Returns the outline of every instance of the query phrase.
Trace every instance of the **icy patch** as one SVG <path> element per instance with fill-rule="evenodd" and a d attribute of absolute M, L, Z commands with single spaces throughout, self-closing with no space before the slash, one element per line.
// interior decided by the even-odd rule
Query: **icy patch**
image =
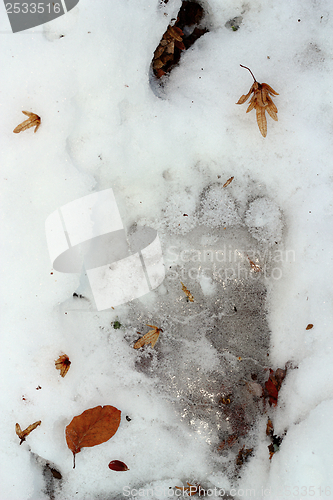
<path fill-rule="evenodd" d="M 130 325 L 137 325 L 136 330 L 127 331 L 126 340 L 132 346 L 139 336 L 136 332 L 147 333 L 147 324 L 156 325 L 163 330 L 155 347 L 145 346 L 136 352 L 135 369 L 153 380 L 160 394 L 173 405 L 180 419 L 189 425 L 194 435 L 203 440 L 212 448 L 211 468 L 221 471 L 221 458 L 224 464 L 222 468 L 226 474 L 233 474 L 234 453 L 245 443 L 255 445 L 255 433 L 256 421 L 262 410 L 261 393 L 252 389 L 264 384 L 269 366 L 268 356 L 270 332 L 267 320 L 267 292 L 272 282 L 274 252 L 268 250 L 273 242 L 282 240 L 281 212 L 275 202 L 266 197 L 258 198 L 249 204 L 244 202 L 244 190 L 253 201 L 253 191 L 244 186 L 238 196 L 229 188 L 223 188 L 222 183 L 213 183 L 203 188 L 200 194 L 175 192 L 163 213 L 163 218 L 155 227 L 161 226 L 166 270 L 166 277 L 161 288 L 153 292 L 155 299 L 153 309 L 143 300 L 128 304 L 129 314 L 126 320 Z M 236 449 L 218 452 L 219 443 L 231 436 L 236 436 Z M 195 299 L 192 303 L 181 288 L 183 283 Z M 183 211 L 180 206 L 187 207 L 186 218 Z"/>

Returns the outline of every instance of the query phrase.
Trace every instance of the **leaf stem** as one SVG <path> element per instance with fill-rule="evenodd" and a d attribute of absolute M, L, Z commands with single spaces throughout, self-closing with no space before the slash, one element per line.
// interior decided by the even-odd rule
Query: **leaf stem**
<path fill-rule="evenodd" d="M 247 67 L 240 64 L 240 66 L 246 69 L 248 69 L 252 76 L 254 80 L 255 83 L 256 81 L 256 80 L 251 70 Z"/>

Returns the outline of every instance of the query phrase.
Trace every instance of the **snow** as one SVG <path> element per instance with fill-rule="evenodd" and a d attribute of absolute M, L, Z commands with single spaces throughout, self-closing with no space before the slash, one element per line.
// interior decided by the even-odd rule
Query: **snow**
<path fill-rule="evenodd" d="M 218 498 L 219 488 L 232 498 L 329 498 L 333 491 L 331 450 L 333 446 L 332 415 L 332 196 L 332 7 L 330 1 L 202 1 L 209 31 L 186 52 L 161 89 L 153 79 L 150 68 L 153 52 L 182 2 L 175 0 L 90 2 L 83 0 L 71 11 L 53 22 L 12 35 L 3 3 L 0 7 L 2 46 L 1 108 L 2 162 L 1 308 L 2 312 L 1 457 L 0 500 L 92 499 L 131 498 L 123 488 L 153 490 L 153 497 L 161 500 L 175 493 L 174 487 L 197 482 L 204 488 L 217 488 L 210 498 Z M 45 235 L 45 221 L 55 210 L 75 200 L 111 187 L 124 225 L 128 233 L 137 225 L 158 230 L 167 272 L 163 284 L 143 297 L 104 311 L 97 311 L 85 275 L 53 271 Z M 72 469 L 72 455 L 66 444 L 64 430 L 73 417 L 94 406 L 109 404 L 122 410 L 122 422 L 114 437 L 102 445 L 84 449 L 76 456 L 76 468 Z M 260 379 L 268 368 L 283 368 L 288 361 L 289 370 L 280 390 L 278 406 L 268 411 L 277 435 L 287 432 L 278 451 L 268 460 L 267 416 L 243 383 L 255 371 Z M 217 402 L 233 391 L 235 404 L 247 407 L 247 422 L 251 428 L 243 442 L 255 452 L 234 477 L 231 468 L 239 450 L 216 453 L 219 442 L 232 432 L 233 414 L 227 419 Z M 260 136 L 254 113 L 234 103 L 252 87 L 252 76 L 238 64 L 249 66 L 259 82 L 266 82 L 277 91 L 278 123 L 268 118 L 267 138 Z M 133 344 L 151 323 L 164 329 L 154 349 L 133 350 Z M 11 132 L 25 118 L 21 110 L 33 111 L 43 118 L 39 131 Z M 20 447 L 15 431 L 16 421 L 24 428 L 39 419 L 43 422 Z M 63 379 L 53 364 L 62 352 L 68 354 L 72 365 Z M 129 472 L 111 472 L 107 463 L 116 459 L 127 463 Z M 194 303 L 187 302 L 180 281 L 194 294 Z M 61 472 L 62 480 L 54 479 L 45 463 Z M 228 21 L 238 17 L 239 29 L 233 32 Z M 262 269 L 258 273 L 250 266 L 249 259 Z M 233 181 L 224 189 L 223 184 L 234 175 Z"/>
<path fill-rule="evenodd" d="M 274 202 L 266 198 L 258 198 L 249 204 L 249 208 L 245 215 L 245 223 L 249 229 L 250 234 L 256 239 L 265 243 L 270 246 L 274 245 L 274 243 L 280 242 L 282 237 L 283 223 L 282 225 L 281 214 L 279 208 Z"/>

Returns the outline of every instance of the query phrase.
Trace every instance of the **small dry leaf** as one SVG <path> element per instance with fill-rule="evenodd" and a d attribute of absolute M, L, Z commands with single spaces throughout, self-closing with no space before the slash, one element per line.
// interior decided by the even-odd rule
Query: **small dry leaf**
<path fill-rule="evenodd" d="M 137 349 L 143 346 L 144 345 L 151 344 L 151 345 L 153 349 L 158 339 L 160 334 L 160 333 L 164 331 L 160 328 L 156 327 L 157 326 L 146 324 L 150 327 L 154 329 L 152 330 L 151 330 L 142 337 L 134 344 L 134 348 Z"/>
<path fill-rule="evenodd" d="M 274 429 L 273 424 L 270 418 L 268 418 L 266 429 L 266 435 L 268 436 L 272 436 L 274 432 Z"/>
<path fill-rule="evenodd" d="M 81 415 L 74 417 L 70 423 L 66 428 L 65 432 L 66 436 L 66 440 L 68 447 L 73 452 L 74 461 L 73 468 L 75 468 L 75 455 L 80 452 L 83 447 L 90 447 L 101 444 L 109 440 L 116 432 L 120 424 L 121 416 L 121 411 L 114 407 L 109 405 L 104 406 L 98 406 L 84 411 Z"/>
<path fill-rule="evenodd" d="M 278 111 L 270 96 L 271 95 L 279 95 L 276 91 L 272 89 L 269 85 L 265 83 L 261 84 L 257 82 L 251 70 L 241 64 L 240 66 L 249 70 L 254 80 L 254 82 L 249 91 L 247 95 L 242 95 L 236 104 L 244 104 L 253 92 L 253 95 L 250 100 L 248 108 L 246 112 L 248 112 L 255 108 L 256 110 L 256 116 L 259 129 L 264 138 L 267 134 L 267 124 L 265 112 L 266 112 L 276 121 L 278 121 L 277 114 Z"/>
<path fill-rule="evenodd" d="M 274 372 L 271 368 L 269 378 L 265 383 L 265 397 L 268 397 L 269 403 L 271 405 L 276 406 L 278 401 L 278 394 L 282 384 L 288 370 L 279 368 Z"/>
<path fill-rule="evenodd" d="M 129 469 L 125 463 L 121 461 L 117 460 L 114 460 L 110 462 L 108 466 L 111 470 L 118 471 L 128 471 Z"/>
<path fill-rule="evenodd" d="M 36 133 L 41 123 L 41 119 L 37 114 L 26 111 L 22 111 L 22 113 L 29 117 L 29 118 L 17 126 L 13 131 L 15 133 L 19 133 L 24 131 L 32 127 L 35 127 L 34 133 Z"/>
<path fill-rule="evenodd" d="M 167 30 L 167 34 L 170 38 L 179 42 L 182 42 L 182 38 L 184 35 L 184 34 L 181 29 L 175 26 L 171 26 L 169 25 Z M 185 47 L 184 48 L 185 50 Z"/>
<path fill-rule="evenodd" d="M 306 330 L 308 330 L 312 329 L 314 325 L 312 324 L 308 324 L 306 328 Z"/>
<path fill-rule="evenodd" d="M 243 445 L 243 446 L 239 451 L 238 455 L 236 459 L 236 465 L 237 467 L 241 467 L 249 458 L 253 453 L 253 448 L 249 449 L 245 449 L 245 445 Z"/>
<path fill-rule="evenodd" d="M 66 354 L 63 355 L 61 355 L 55 362 L 56 369 L 60 370 L 60 375 L 64 378 L 70 368 L 71 362 Z"/>
<path fill-rule="evenodd" d="M 20 425 L 17 423 L 16 422 L 15 428 L 17 436 L 20 438 L 20 446 L 24 440 L 25 441 L 26 436 L 27 436 L 37 427 L 41 424 L 41 421 L 38 421 L 28 426 L 26 429 L 22 431 Z"/>
<path fill-rule="evenodd" d="M 191 496 L 195 495 L 200 487 L 200 485 L 193 485 L 187 482 L 188 487 L 180 487 L 176 486 L 175 488 L 183 491 L 183 495 L 186 491 L 187 496 Z"/>
<path fill-rule="evenodd" d="M 254 272 L 260 272 L 261 270 L 260 266 L 258 265 L 254 262 L 247 256 L 247 257 L 249 261 L 250 265 Z"/>
<path fill-rule="evenodd" d="M 269 460 L 271 460 L 275 452 L 274 446 L 272 443 L 268 446 L 269 454 Z"/>
<path fill-rule="evenodd" d="M 182 289 L 186 295 L 187 296 L 187 300 L 191 302 L 194 302 L 194 298 L 193 296 L 183 283 L 181 281 Z"/>
<path fill-rule="evenodd" d="M 222 187 L 224 188 L 226 187 L 233 181 L 234 177 L 233 175 L 232 177 L 231 177 L 226 181 Z"/>

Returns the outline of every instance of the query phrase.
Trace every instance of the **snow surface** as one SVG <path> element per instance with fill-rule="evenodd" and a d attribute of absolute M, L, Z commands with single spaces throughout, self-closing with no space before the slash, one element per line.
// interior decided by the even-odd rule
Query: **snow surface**
<path fill-rule="evenodd" d="M 333 394 L 332 309 L 332 68 L 332 3 L 328 0 L 262 1 L 202 0 L 209 31 L 184 54 L 162 89 L 153 82 L 150 69 L 151 57 L 170 21 L 177 15 L 181 1 L 118 0 L 89 2 L 82 0 L 71 12 L 41 27 L 12 35 L 3 4 L 0 8 L 2 47 L 1 108 L 2 162 L 2 236 L 1 250 L 2 282 L 1 473 L 0 500 L 99 499 L 123 498 L 124 488 L 154 488 L 154 498 L 166 499 L 176 487 L 197 481 L 205 488 L 223 488 L 231 498 L 328 498 L 333 494 L 332 427 Z M 96 312 L 83 275 L 57 273 L 51 268 L 45 237 L 45 219 L 56 209 L 73 200 L 112 186 L 125 228 L 137 225 L 157 228 L 162 245 L 167 272 L 165 283 L 148 295 L 108 311 Z M 111 404 L 122 410 L 122 422 L 115 436 L 105 444 L 81 450 L 72 469 L 72 455 L 66 445 L 64 430 L 73 417 L 94 406 Z M 278 452 L 268 461 L 266 418 L 241 384 L 254 370 L 283 367 L 287 361 L 291 366 L 282 387 L 277 408 L 269 411 L 277 435 L 287 432 Z M 236 477 L 231 476 L 232 453 L 216 454 L 216 446 L 231 427 L 218 407 L 218 398 L 229 390 L 237 392 L 235 400 L 248 406 L 251 430 L 246 439 L 255 452 Z M 266 82 L 277 91 L 278 123 L 268 118 L 268 135 L 263 139 L 255 122 L 255 112 L 234 104 L 252 86 L 252 77 L 239 64 L 249 65 L 259 82 Z M 164 328 L 154 350 L 134 351 L 133 344 L 148 323 Z M 13 135 L 12 130 L 24 119 L 21 110 L 33 111 L 42 117 L 41 129 Z M 16 421 L 24 428 L 38 419 L 43 422 L 20 447 L 15 431 Z M 63 352 L 73 362 L 65 378 L 61 378 L 53 362 Z M 129 472 L 111 472 L 107 463 L 115 459 L 126 462 Z M 184 282 L 194 296 L 194 303 L 187 302 L 179 281 Z M 54 479 L 45 463 L 61 471 L 62 479 Z M 241 28 L 230 30 L 230 20 L 237 18 Z M 257 273 L 249 265 L 249 258 L 263 269 Z M 226 189 L 221 186 L 233 175 L 234 179 Z M 221 250 L 231 258 L 220 262 Z M 121 322 L 121 329 L 114 329 L 114 320 Z"/>

